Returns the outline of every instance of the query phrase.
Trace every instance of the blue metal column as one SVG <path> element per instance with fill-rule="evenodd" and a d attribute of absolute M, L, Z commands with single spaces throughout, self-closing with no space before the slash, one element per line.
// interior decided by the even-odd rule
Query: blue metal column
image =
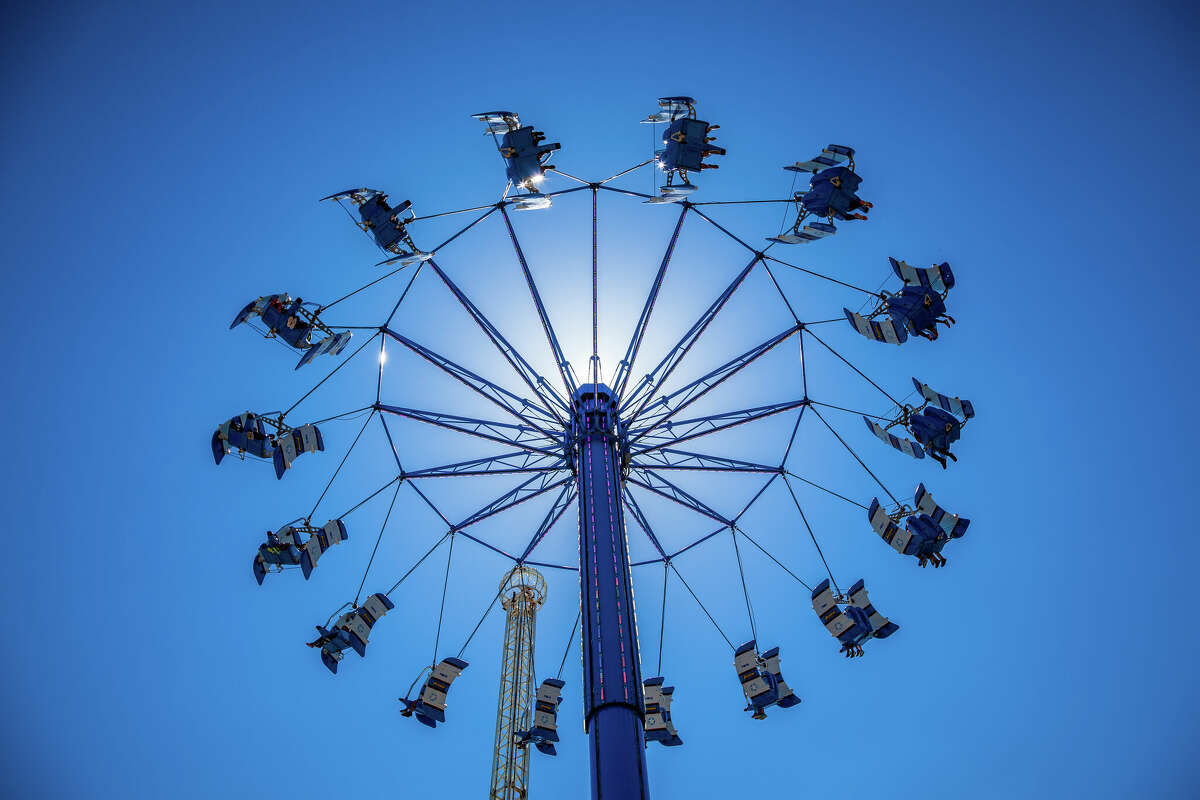
<path fill-rule="evenodd" d="M 645 757 L 644 712 L 637 632 L 627 542 L 621 502 L 621 473 L 617 431 L 617 411 L 610 389 L 602 384 L 584 384 L 574 398 L 573 453 L 579 481 L 580 551 L 585 728 L 589 732 L 593 800 L 644 800 L 649 797 Z"/>

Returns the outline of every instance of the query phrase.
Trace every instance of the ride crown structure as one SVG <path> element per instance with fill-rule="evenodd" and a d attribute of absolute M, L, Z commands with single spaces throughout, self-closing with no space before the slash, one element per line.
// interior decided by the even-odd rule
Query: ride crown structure
<path fill-rule="evenodd" d="M 492 797 L 525 796 L 530 745 L 551 756 L 557 751 L 559 705 L 570 684 L 560 671 L 532 691 L 535 614 L 547 595 L 542 570 L 578 572 L 580 595 L 578 629 L 582 668 L 583 727 L 589 738 L 592 797 L 607 800 L 648 797 L 647 744 L 682 745 L 671 709 L 675 689 L 661 675 L 668 581 L 680 583 L 731 649 L 730 694 L 740 686 L 751 719 L 799 706 L 803 670 L 793 665 L 785 682 L 780 647 L 761 648 L 743 552 L 758 551 L 811 594 L 815 625 L 824 626 L 847 657 L 862 656 L 867 643 L 895 635 L 900 626 L 876 610 L 861 579 L 842 592 L 797 492 L 798 486 L 859 508 L 862 532 L 872 531 L 897 553 L 940 568 L 946 544 L 963 536 L 970 522 L 937 505 L 923 482 L 908 503 L 882 483 L 851 441 L 874 439 L 916 460 L 929 454 L 944 470 L 975 411 L 972 402 L 939 392 L 913 377 L 915 401 L 896 397 L 831 344 L 830 324 L 877 343 L 904 345 L 918 337 L 934 347 L 938 324 L 952 325 L 945 303 L 956 279 L 947 262 L 919 268 L 891 257 L 889 271 L 903 286 L 878 292 L 777 256 L 776 246 L 811 248 L 840 232 L 835 223 L 865 223 L 873 205 L 859 197 L 854 148 L 830 143 L 812 158 L 784 168 L 809 178 L 808 186 L 778 199 L 695 202 L 696 181 L 726 150 L 713 144 L 717 126 L 699 118 L 694 98 L 664 97 L 645 123 L 663 126 L 662 145 L 643 162 L 597 182 L 578 178 L 547 162 L 561 147 L 508 110 L 477 114 L 504 164 L 507 187 L 495 202 L 420 217 L 409 199 L 395 203 L 381 189 L 355 188 L 330 195 L 385 254 L 386 273 L 326 305 L 303 303 L 279 292 L 254 299 L 235 317 L 234 326 L 261 320 L 260 333 L 302 353 L 298 369 L 320 355 L 347 356 L 283 412 L 243 412 L 221 423 L 211 437 L 214 460 L 269 459 L 278 478 L 338 443 L 324 428 L 340 420 L 365 417 L 311 511 L 269 533 L 253 558 L 256 579 L 298 567 L 308 581 L 323 558 L 343 558 L 353 531 L 346 518 L 378 496 L 391 501 L 354 597 L 333 612 L 310 644 L 334 674 L 350 649 L 362 658 L 385 615 L 397 613 L 391 597 L 422 563 L 444 547 L 446 565 L 434 652 L 402 699 L 401 712 L 434 729 L 445 723 L 453 685 L 467 670 L 466 649 L 497 603 L 507 612 Z M 585 193 L 592 206 L 592 346 L 586 377 L 581 382 L 564 351 L 509 212 L 551 209 L 560 198 Z M 626 348 L 611 375 L 603 375 L 598 332 L 598 197 L 610 195 L 679 210 Z M 493 216 L 503 225 L 556 374 L 543 376 L 439 262 L 450 245 Z M 633 376 L 685 222 L 692 217 L 745 249 L 745 258 L 723 288 L 643 378 Z M 393 320 L 421 273 L 437 277 L 524 389 L 515 392 L 397 329 Z M 691 381 L 670 383 L 729 302 L 753 273 L 765 274 L 791 320 L 784 329 Z M 442 652 L 442 623 L 455 543 L 463 539 L 512 561 L 511 569 L 459 651 Z M 384 353 L 388 343 L 401 347 L 498 410 L 492 419 L 398 405 L 383 396 Z M 406 487 L 441 520 L 440 536 L 389 588 L 362 596 L 399 493 Z M 681 572 L 680 561 L 712 541 L 730 542 L 747 611 L 747 642 L 731 638 Z M 699 415 L 692 406 L 787 341 L 799 344 L 800 393 L 754 406 Z M 810 583 L 747 531 L 746 514 L 773 485 L 796 511 L 794 527 L 810 539 L 825 575 Z M 848 453 L 885 498 L 859 499 L 792 470 L 793 445 L 805 419 Z M 346 512 L 315 523 L 322 502 L 373 420 L 385 439 L 395 474 Z M 372 401 L 326 419 L 294 423 L 295 410 L 376 339 L 381 360 Z M 498 452 L 478 458 L 416 468 L 407 467 L 393 421 L 402 419 L 483 441 Z M 810 384 L 805 352 L 817 347 L 887 400 L 880 414 L 849 409 Z M 795 419 L 776 463 L 704 450 L 711 436 L 781 415 Z M 451 518 L 421 487 L 429 479 L 507 476 L 517 483 L 468 515 Z M 859 310 L 804 320 L 776 274 L 782 270 L 825 282 L 866 298 Z M 634 576 L 653 565 L 663 569 L 657 675 L 646 676 L 634 602 Z M 340 326 L 325 320 L 330 308 L 409 269 L 410 277 L 383 322 Z M 714 220 L 713 207 L 735 203 L 773 204 L 795 218 L 759 247 Z M 723 511 L 683 486 L 679 476 L 690 473 L 739 474 L 762 483 L 741 510 Z M 537 499 L 549 506 L 522 548 L 503 547 L 478 532 L 477 524 Z M 667 548 L 640 501 L 652 497 L 679 507 L 713 527 L 681 547 Z M 578 513 L 578 560 L 567 565 L 539 559 L 539 547 L 570 508 Z M 468 212 L 477 216 L 438 245 L 418 247 L 418 226 L 425 220 Z M 619 179 L 651 164 L 667 176 L 661 188 L 651 195 L 614 184 Z M 655 555 L 632 562 L 628 536 L 639 530 Z M 834 425 L 837 413 L 864 419 L 850 427 Z M 551 175 L 575 184 L 548 191 Z M 351 336 L 366 332 L 366 340 L 350 350 Z"/>

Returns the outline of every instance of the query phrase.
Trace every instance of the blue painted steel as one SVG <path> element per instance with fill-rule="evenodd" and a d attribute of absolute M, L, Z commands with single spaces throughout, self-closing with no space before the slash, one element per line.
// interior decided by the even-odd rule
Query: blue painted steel
<path fill-rule="evenodd" d="M 583 384 L 574 395 L 575 409 L 572 431 L 578 468 L 580 537 L 580 559 L 585 727 L 589 734 L 593 800 L 635 800 L 648 797 L 641 673 L 628 550 L 621 500 L 621 482 L 616 403 L 609 388 L 601 384 Z"/>

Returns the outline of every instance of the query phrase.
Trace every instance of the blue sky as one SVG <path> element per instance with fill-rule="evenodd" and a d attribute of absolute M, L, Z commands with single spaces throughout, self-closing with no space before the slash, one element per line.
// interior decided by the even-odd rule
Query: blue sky
<path fill-rule="evenodd" d="M 3 670 L 0 787 L 8 797 L 289 797 L 482 794 L 488 780 L 501 626 L 493 615 L 464 654 L 472 665 L 453 689 L 450 724 L 433 732 L 398 717 L 396 699 L 432 654 L 444 550 L 412 574 L 361 660 L 351 655 L 335 679 L 301 643 L 357 586 L 388 503 L 385 495 L 349 517 L 350 537 L 306 583 L 291 573 L 255 586 L 248 566 L 261 532 L 307 511 L 361 422 L 330 423 L 325 455 L 304 457 L 282 483 L 257 463 L 211 464 L 210 430 L 237 411 L 288 406 L 333 365 L 328 357 L 294 374 L 290 355 L 227 322 L 248 299 L 277 290 L 328 301 L 378 276 L 376 250 L 319 196 L 352 185 L 379 185 L 426 213 L 492 202 L 504 184 L 498 161 L 470 112 L 510 107 L 564 145 L 556 165 L 597 180 L 648 157 L 649 132 L 636 124 L 660 94 L 692 93 L 730 152 L 701 182 L 700 200 L 784 196 L 791 181 L 779 168 L 830 141 L 854 144 L 873 218 L 786 258 L 873 288 L 887 277 L 887 256 L 955 265 L 954 329 L 939 340 L 886 349 L 829 324 L 821 336 L 888 388 L 904 393 L 913 374 L 978 407 L 949 472 L 881 448 L 851 415 L 828 416 L 897 495 L 926 480 L 940 502 L 974 521 L 937 573 L 895 555 L 872 534 L 861 511 L 807 489 L 798 492 L 842 586 L 861 576 L 901 632 L 847 663 L 812 614 L 807 592 L 763 557 L 746 558 L 760 643 L 782 646 L 784 672 L 805 703 L 756 723 L 745 714 L 728 647 L 676 581 L 669 584 L 662 661 L 684 747 L 648 751 L 654 797 L 677 798 L 771 791 L 895 797 L 1194 796 L 1198 784 L 1196 646 L 1187 629 L 1197 543 L 1186 523 L 1194 460 L 1196 260 L 1185 193 L 1196 182 L 1197 15 L 1185 5 L 935 4 L 808 9 L 753 2 L 676 7 L 613 3 L 594 9 L 455 4 L 353 9 L 256 4 L 167 9 L 150 4 L 10 8 L 3 36 L 3 199 L 5 412 L 20 440 L 2 467 L 10 527 L 0 589 L 13 634 Z M 587 199 L 581 192 L 514 221 L 569 357 L 582 370 L 589 349 Z M 610 369 L 619 357 L 676 214 L 613 196 L 600 198 L 601 350 Z M 438 260 L 542 370 L 553 369 L 501 225 L 489 219 Z M 641 365 L 662 352 L 746 261 L 742 250 L 694 218 L 687 223 Z M 397 317 L 398 329 L 497 379 L 511 378 L 435 277 L 423 271 Z M 761 272 L 750 279 L 682 370 L 686 380 L 785 327 L 790 318 Z M 461 539 L 455 550 L 439 657 L 458 651 L 505 570 L 502 558 Z M 580 797 L 587 788 L 576 650 L 567 654 L 560 756 L 533 761 L 536 797 Z M 726 537 L 681 557 L 678 565 L 735 644 L 751 636 Z M 405 488 L 365 587 L 383 590 L 444 532 L 444 525 Z M 809 583 L 824 575 L 787 495 L 774 486 L 745 518 L 746 529 Z M 876 489 L 819 423 L 802 425 L 790 468 L 868 503 Z M 483 410 L 464 391 L 391 346 L 383 390 L 394 403 L 469 413 Z M 798 385 L 798 351 L 786 346 L 706 402 L 711 412 L 790 397 Z M 322 522 L 391 477 L 390 456 L 374 422 L 317 515 Z M 577 608 L 575 573 L 554 570 L 538 633 L 538 675 L 555 673 Z M 887 402 L 827 354 L 807 353 L 811 396 L 883 414 Z M 376 365 L 368 350 L 297 411 L 314 419 L 371 403 Z M 803 319 L 834 318 L 855 294 L 788 271 L 779 280 Z M 479 444 L 398 424 L 406 467 L 480 454 Z M 646 675 L 657 664 L 661 567 L 634 574 Z M 776 459 L 790 420 L 712 440 L 712 452 Z M 484 480 L 429 485 L 429 496 L 453 518 L 507 487 Z M 340 323 L 378 322 L 403 286 L 399 275 L 338 308 Z M 713 217 L 750 240 L 779 230 L 778 208 L 725 207 Z M 478 526 L 479 537 L 502 544 L 523 541 L 542 513 L 533 503 Z M 665 539 L 681 543 L 706 532 L 702 521 L 649 501 L 645 509 Z M 757 488 L 743 479 L 689 483 L 721 512 L 735 512 Z M 545 543 L 547 560 L 571 564 L 576 536 L 569 513 Z M 445 220 L 413 232 L 427 244 L 454 230 Z M 631 529 L 635 558 L 649 548 Z M 646 190 L 644 171 L 624 185 Z"/>

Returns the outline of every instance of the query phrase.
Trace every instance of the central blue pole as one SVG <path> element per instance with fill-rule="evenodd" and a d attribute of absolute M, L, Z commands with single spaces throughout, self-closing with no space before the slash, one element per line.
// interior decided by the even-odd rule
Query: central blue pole
<path fill-rule="evenodd" d="M 644 714 L 640 662 L 627 540 L 621 502 L 621 472 L 617 428 L 617 406 L 610 389 L 602 384 L 584 384 L 574 397 L 573 442 L 572 450 L 579 483 L 580 564 L 585 718 L 585 730 L 589 733 L 593 800 L 647 800 L 649 795 L 645 757 Z"/>

